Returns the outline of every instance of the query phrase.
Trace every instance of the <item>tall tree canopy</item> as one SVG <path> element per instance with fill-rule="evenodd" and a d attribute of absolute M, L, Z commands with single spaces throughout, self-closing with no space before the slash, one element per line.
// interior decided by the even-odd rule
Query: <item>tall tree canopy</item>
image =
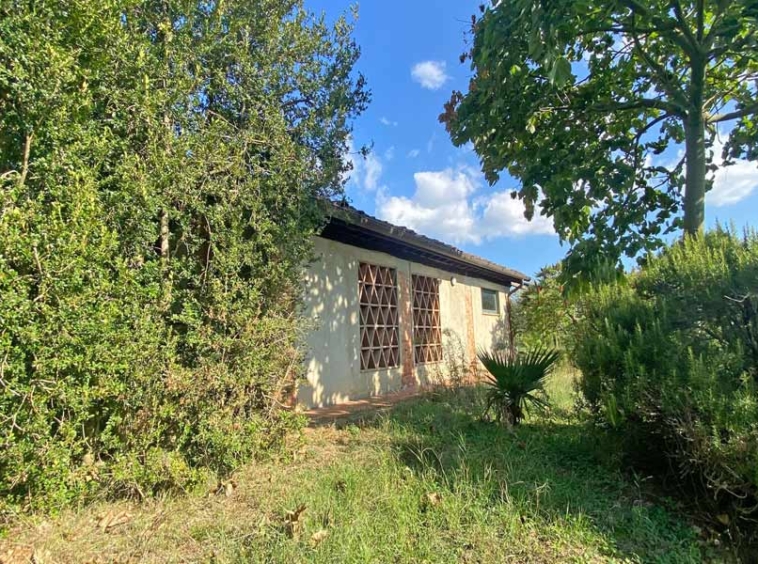
<path fill-rule="evenodd" d="M 62 503 L 100 487 L 136 495 L 191 482 L 202 468 L 226 471 L 281 436 L 287 417 L 275 408 L 298 376 L 301 324 L 297 315 L 302 267 L 310 257 L 310 237 L 323 219 L 317 201 L 340 193 L 347 164 L 344 159 L 353 118 L 364 110 L 369 97 L 362 78 L 353 71 L 359 53 L 346 18 L 331 24 L 307 11 L 299 0 L 0 0 L 0 453 L 0 521 L 5 503 L 27 507 Z"/>
<path fill-rule="evenodd" d="M 505 170 L 521 182 L 514 196 L 523 199 L 529 218 L 538 204 L 544 214 L 552 216 L 558 234 L 572 245 L 568 263 L 580 269 L 583 257 L 603 255 L 616 259 L 660 246 L 664 234 L 683 228 L 688 233 L 697 233 L 704 224 L 704 199 L 714 161 L 713 146 L 720 123 L 734 127 L 724 149 L 725 165 L 733 158 L 758 158 L 758 41 L 757 0 L 510 0 L 481 7 L 481 17 L 472 16 L 473 44 L 462 60 L 470 59 L 473 73 L 467 93 L 454 92 L 441 117 L 456 145 L 472 142 L 488 180 L 493 184 Z M 660 156 L 669 146 L 684 144 L 684 159 L 667 167 Z"/>

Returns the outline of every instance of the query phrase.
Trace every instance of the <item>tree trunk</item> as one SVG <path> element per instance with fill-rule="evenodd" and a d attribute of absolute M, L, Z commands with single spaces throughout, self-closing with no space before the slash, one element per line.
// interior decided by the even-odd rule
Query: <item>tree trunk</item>
<path fill-rule="evenodd" d="M 703 230 L 704 222 L 706 178 L 705 133 L 704 120 L 701 113 L 699 116 L 689 116 L 685 125 L 686 143 L 686 181 L 684 199 L 684 230 L 686 235 L 695 235 Z"/>
<path fill-rule="evenodd" d="M 705 121 L 703 109 L 704 103 L 703 99 L 705 76 L 705 65 L 698 61 L 693 61 L 691 80 L 691 88 L 690 95 L 692 106 L 686 118 L 685 125 L 686 157 L 686 179 L 684 199 L 684 227 L 685 235 L 695 235 L 703 230 L 705 215 L 706 168 L 705 141 Z"/>

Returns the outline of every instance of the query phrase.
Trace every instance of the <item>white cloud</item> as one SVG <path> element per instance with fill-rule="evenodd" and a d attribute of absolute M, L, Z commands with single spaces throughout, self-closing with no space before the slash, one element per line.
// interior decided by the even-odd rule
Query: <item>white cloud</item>
<path fill-rule="evenodd" d="M 457 243 L 478 243 L 482 240 L 473 233 L 474 225 L 474 219 L 465 201 L 454 202 L 437 207 L 431 208 L 424 207 L 412 199 L 404 197 L 390 197 L 383 201 L 378 202 L 378 213 L 381 218 L 395 224 L 404 226 L 426 235 Z"/>
<path fill-rule="evenodd" d="M 719 141 L 713 145 L 714 157 L 713 161 L 719 168 L 713 175 L 713 189 L 707 193 L 706 198 L 707 203 L 715 207 L 722 207 L 738 203 L 752 194 L 758 187 L 758 162 L 741 159 L 735 161 L 733 165 L 724 166 L 722 157 L 723 143 Z"/>
<path fill-rule="evenodd" d="M 363 185 L 364 188 L 369 191 L 375 191 L 378 185 L 379 180 L 382 173 L 383 167 L 378 157 L 372 152 L 366 157 L 365 164 L 365 175 Z"/>
<path fill-rule="evenodd" d="M 709 174 L 709 178 L 713 180 L 713 187 L 706 195 L 706 206 L 721 207 L 735 204 L 745 199 L 758 189 L 758 162 L 741 159 L 736 159 L 730 166 L 725 166 L 722 154 L 724 142 L 717 138 L 711 149 L 714 153 L 712 163 L 718 167 L 716 171 Z M 685 157 L 685 150 L 681 147 L 677 152 L 676 157 L 665 161 L 661 164 L 671 170 Z"/>
<path fill-rule="evenodd" d="M 480 172 L 467 167 L 460 167 L 455 170 L 450 168 L 440 171 L 418 172 L 414 174 L 416 189 L 412 197 L 390 196 L 382 189 L 377 194 L 377 213 L 379 217 L 393 223 L 405 226 L 426 235 L 456 244 L 467 243 L 479 244 L 486 240 L 503 237 L 513 237 L 534 234 L 554 234 L 550 219 L 538 215 L 530 222 L 524 218 L 524 205 L 518 200 L 511 199 L 509 191 L 499 192 L 473 199 L 482 183 Z"/>
<path fill-rule="evenodd" d="M 427 152 L 431 154 L 434 148 L 434 146 L 436 138 L 436 133 L 433 133 L 427 143 Z"/>
<path fill-rule="evenodd" d="M 455 172 L 449 168 L 442 171 L 432 172 L 418 172 L 414 174 L 416 189 L 414 200 L 420 205 L 430 208 L 442 206 L 451 201 L 465 200 L 476 190 L 475 178 L 462 171 Z"/>
<path fill-rule="evenodd" d="M 388 161 L 394 160 L 393 159 L 395 155 L 395 148 L 394 146 L 390 146 L 385 152 L 384 154 L 384 158 Z"/>
<path fill-rule="evenodd" d="M 348 151 L 345 156 L 345 160 L 352 164 L 352 170 L 346 174 L 346 178 L 347 184 L 371 192 L 375 191 L 379 187 L 379 182 L 383 169 L 382 163 L 378 156 L 372 151 L 364 158 L 360 151 L 356 149 L 352 138 L 348 140 Z M 387 152 L 394 152 L 394 147 L 391 147 Z"/>
<path fill-rule="evenodd" d="M 350 163 L 353 169 L 344 174 L 344 178 L 348 184 L 349 183 L 360 185 L 360 179 L 363 173 L 363 167 L 364 161 L 360 153 L 356 150 L 353 138 L 349 137 L 347 141 L 347 151 L 344 156 L 345 162 Z"/>
<path fill-rule="evenodd" d="M 524 205 L 520 200 L 512 198 L 510 191 L 502 191 L 494 194 L 484 203 L 481 222 L 481 228 L 484 232 L 486 238 L 492 238 L 504 236 L 535 234 L 554 234 L 552 221 L 548 218 L 539 214 L 539 210 L 535 210 L 535 214 L 530 222 L 524 218 Z"/>
<path fill-rule="evenodd" d="M 412 68 L 411 72 L 412 78 L 424 88 L 432 90 L 436 90 L 442 87 L 449 77 L 446 73 L 446 63 L 443 61 L 426 61 L 415 64 Z"/>
<path fill-rule="evenodd" d="M 420 151 L 417 149 L 412 149 L 412 150 L 408 152 L 407 157 L 410 158 L 416 158 L 420 155 Z"/>
<path fill-rule="evenodd" d="M 395 127 L 399 124 L 397 123 L 399 122 L 390 120 L 389 119 L 383 116 L 379 119 L 380 123 L 386 126 L 391 126 Z"/>

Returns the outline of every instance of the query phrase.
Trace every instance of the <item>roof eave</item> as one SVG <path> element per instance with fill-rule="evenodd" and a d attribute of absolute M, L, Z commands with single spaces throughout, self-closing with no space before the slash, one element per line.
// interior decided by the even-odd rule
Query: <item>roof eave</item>
<path fill-rule="evenodd" d="M 335 205 L 332 216 L 340 219 L 346 223 L 357 225 L 362 229 L 393 239 L 403 244 L 417 248 L 421 252 L 433 253 L 445 258 L 467 264 L 478 269 L 484 270 L 490 274 L 489 279 L 495 278 L 505 286 L 515 282 L 520 284 L 529 281 L 530 277 L 518 271 L 507 268 L 477 256 L 465 252 L 446 244 L 424 236 L 404 227 L 398 226 L 369 216 L 351 208 Z"/>

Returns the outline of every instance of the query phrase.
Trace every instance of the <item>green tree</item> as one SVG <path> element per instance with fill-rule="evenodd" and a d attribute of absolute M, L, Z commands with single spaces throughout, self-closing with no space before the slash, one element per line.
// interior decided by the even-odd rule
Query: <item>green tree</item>
<path fill-rule="evenodd" d="M 0 500 L 25 508 L 64 503 L 98 489 L 141 496 L 162 487 L 184 487 L 206 469 L 224 472 L 276 442 L 287 425 L 287 414 L 276 409 L 299 375 L 300 320 L 297 315 L 302 267 L 310 256 L 310 237 L 324 220 L 318 201 L 341 193 L 352 119 L 364 109 L 369 98 L 362 78 L 353 71 L 359 53 L 346 18 L 329 25 L 303 8 L 301 0 L 1 0 L 0 5 L 0 453 Z"/>
<path fill-rule="evenodd" d="M 454 92 L 441 117 L 455 144 L 473 143 L 487 178 L 493 184 L 505 170 L 521 182 L 514 196 L 523 200 L 530 218 L 539 204 L 542 213 L 552 217 L 559 235 L 573 245 L 568 264 L 572 268 L 582 267 L 582 257 L 602 255 L 615 259 L 661 246 L 664 235 L 683 227 L 687 234 L 701 231 L 704 221 L 704 198 L 709 187 L 708 170 L 713 168 L 713 145 L 719 124 L 730 122 L 734 128 L 723 153 L 726 159 L 758 157 L 757 80 L 758 76 L 758 4 L 753 0 L 513 0 L 482 7 L 482 17 L 473 16 L 473 44 L 461 60 L 470 59 L 473 73 L 467 93 Z M 675 144 L 684 144 L 684 158 L 675 166 L 665 167 L 654 157 Z"/>
<path fill-rule="evenodd" d="M 513 302 L 513 322 L 516 335 L 516 340 L 518 348 L 534 349 L 540 347 L 546 347 L 564 351 L 576 320 L 577 311 L 574 298 L 567 291 L 561 280 L 562 266 L 558 264 L 542 268 L 533 281 L 522 291 L 516 294 L 516 298 Z"/>

